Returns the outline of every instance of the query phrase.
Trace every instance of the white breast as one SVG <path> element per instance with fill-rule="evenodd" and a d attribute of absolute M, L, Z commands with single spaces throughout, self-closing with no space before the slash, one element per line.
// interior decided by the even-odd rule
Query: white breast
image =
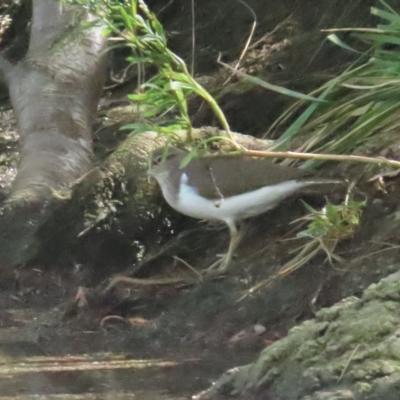
<path fill-rule="evenodd" d="M 300 182 L 293 180 L 278 184 L 261 188 L 251 192 L 246 193 L 233 197 L 221 199 L 208 200 L 198 195 L 196 189 L 186 184 L 188 177 L 183 173 L 181 180 L 181 184 L 177 204 L 169 204 L 178 211 L 184 214 L 195 218 L 204 219 L 212 219 L 226 221 L 238 220 L 258 215 L 266 211 L 275 207 L 280 201 L 289 196 L 301 188 L 309 184 L 305 182 Z M 169 202 L 168 194 L 165 199 Z"/>

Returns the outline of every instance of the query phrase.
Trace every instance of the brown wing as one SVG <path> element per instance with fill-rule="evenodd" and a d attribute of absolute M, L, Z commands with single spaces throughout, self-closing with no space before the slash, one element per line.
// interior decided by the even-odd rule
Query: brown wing
<path fill-rule="evenodd" d="M 264 186 L 277 184 L 289 180 L 302 178 L 311 175 L 310 171 L 287 167 L 274 164 L 265 159 L 259 158 L 240 156 L 235 157 L 207 157 L 193 160 L 183 169 L 188 177 L 188 184 L 196 186 L 199 194 L 210 199 L 215 199 L 226 198 L 238 194 L 258 189 Z"/>

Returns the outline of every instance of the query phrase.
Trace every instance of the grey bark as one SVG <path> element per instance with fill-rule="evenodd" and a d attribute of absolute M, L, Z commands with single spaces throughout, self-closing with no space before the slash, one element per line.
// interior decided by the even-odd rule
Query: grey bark
<path fill-rule="evenodd" d="M 55 0 L 33 0 L 33 11 L 29 49 L 24 59 L 13 65 L 3 58 L 0 63 L 2 71 L 8 85 L 12 106 L 16 116 L 21 144 L 21 159 L 17 175 L 8 198 L 1 211 L 0 223 L 2 227 L 0 234 L 0 266 L 9 266 L 23 262 L 36 254 L 39 240 L 37 234 L 41 227 L 51 216 L 51 212 L 57 205 L 57 201 L 53 195 L 55 191 L 70 185 L 90 169 L 92 160 L 92 127 L 105 76 L 106 64 L 106 39 L 102 34 L 102 26 L 94 25 L 89 29 L 81 30 L 80 22 L 92 19 L 82 9 L 68 8 Z"/>

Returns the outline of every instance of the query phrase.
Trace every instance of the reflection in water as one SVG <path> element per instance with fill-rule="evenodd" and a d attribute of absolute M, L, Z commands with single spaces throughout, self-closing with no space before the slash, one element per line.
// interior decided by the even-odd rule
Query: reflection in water
<path fill-rule="evenodd" d="M 167 393 L 171 392 L 176 393 L 178 381 L 189 383 L 191 378 L 187 378 L 187 372 L 194 371 L 189 367 L 199 360 L 186 360 L 178 361 L 129 359 L 126 355 L 103 354 L 56 357 L 35 356 L 35 357 L 18 358 L 13 361 L 8 358 L 0 366 L 0 400 L 12 395 L 14 399 L 111 399 L 160 400 L 180 400 L 194 393 L 187 385 L 179 390 L 185 397 L 177 397 Z"/>

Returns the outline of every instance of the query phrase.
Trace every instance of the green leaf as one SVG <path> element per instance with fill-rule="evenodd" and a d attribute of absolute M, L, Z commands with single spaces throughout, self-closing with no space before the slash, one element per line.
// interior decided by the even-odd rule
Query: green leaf
<path fill-rule="evenodd" d="M 183 159 L 179 167 L 181 168 L 181 169 L 186 167 L 193 159 L 198 157 L 197 148 L 193 148 Z"/>
<path fill-rule="evenodd" d="M 348 45 L 344 42 L 335 34 L 331 34 L 327 36 L 327 39 L 346 50 L 347 50 L 360 54 L 362 53 L 358 51 Z"/>

